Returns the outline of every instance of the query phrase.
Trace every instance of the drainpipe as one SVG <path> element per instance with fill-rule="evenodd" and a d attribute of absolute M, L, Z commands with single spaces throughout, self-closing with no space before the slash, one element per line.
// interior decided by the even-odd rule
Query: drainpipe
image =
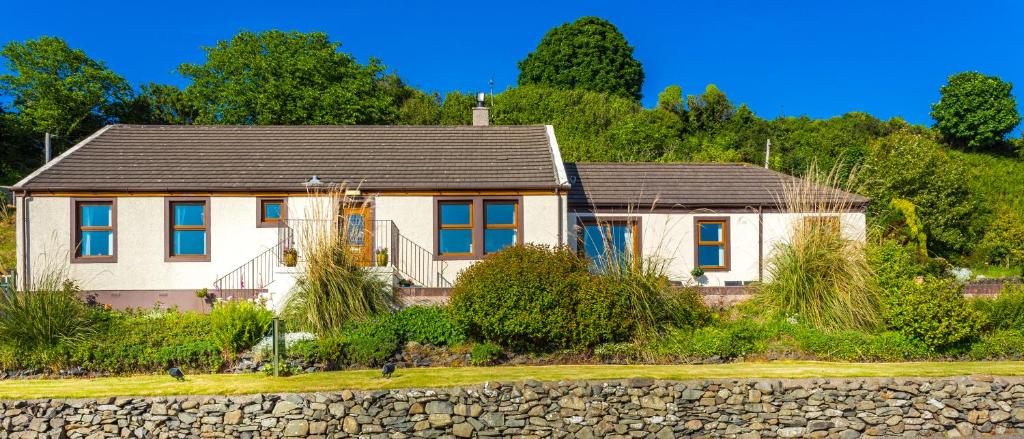
<path fill-rule="evenodd" d="M 763 262 L 764 256 L 763 245 L 764 247 L 763 228 L 763 205 L 760 205 L 758 209 L 758 267 L 759 271 L 758 278 L 758 282 L 763 282 L 764 263 Z"/>
<path fill-rule="evenodd" d="M 563 213 L 563 203 L 560 191 L 560 187 L 555 190 L 556 197 L 558 201 L 558 237 L 559 245 L 565 245 L 566 243 L 564 238 L 565 228 Z"/>
<path fill-rule="evenodd" d="M 25 191 L 21 198 L 22 216 L 21 214 L 22 224 L 22 269 L 23 273 L 19 274 L 23 277 L 22 284 L 23 291 L 28 291 L 32 288 L 30 283 L 31 275 L 30 259 L 29 216 L 29 202 L 31 197 L 29 192 Z"/>

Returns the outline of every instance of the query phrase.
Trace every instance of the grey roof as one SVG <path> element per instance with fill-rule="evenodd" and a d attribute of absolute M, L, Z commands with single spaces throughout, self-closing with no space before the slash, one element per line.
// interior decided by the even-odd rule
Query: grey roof
<path fill-rule="evenodd" d="M 787 184 L 798 180 L 794 177 L 760 167 L 745 164 L 657 163 L 565 163 L 566 172 L 570 183 L 569 204 L 576 207 L 601 206 L 651 206 L 665 208 L 680 208 L 776 206 Z M 820 197 L 836 197 L 854 205 L 863 205 L 868 199 L 858 195 L 821 187 Z"/>
<path fill-rule="evenodd" d="M 558 187 L 557 174 L 546 126 L 173 126 L 111 125 L 23 181 L 15 189 L 40 190 L 139 191 L 303 191 L 302 183 L 315 174 L 322 182 L 358 185 L 364 190 L 416 190 L 551 189 Z"/>

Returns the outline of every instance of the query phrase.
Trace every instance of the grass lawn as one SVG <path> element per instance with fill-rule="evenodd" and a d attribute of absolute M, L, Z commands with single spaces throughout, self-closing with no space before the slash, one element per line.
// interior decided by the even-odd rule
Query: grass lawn
<path fill-rule="evenodd" d="M 309 392 L 350 389 L 366 390 L 415 387 L 444 387 L 485 383 L 489 381 L 513 381 L 531 379 L 546 381 L 619 379 L 636 377 L 677 380 L 715 378 L 801 378 L 824 377 L 940 377 L 979 374 L 1010 376 L 1024 376 L 1024 362 L 925 362 L 903 363 L 838 363 L 804 362 L 734 363 L 715 365 L 579 365 L 498 367 L 484 368 L 429 368 L 399 369 L 391 379 L 381 379 L 378 371 L 368 370 L 313 373 L 284 378 L 273 378 L 258 374 L 189 375 L 186 382 L 177 382 L 165 375 L 153 375 L 90 379 L 24 380 L 7 380 L 0 382 L 0 399 L 72 398 L 196 394 L 220 395 L 254 393 Z"/>

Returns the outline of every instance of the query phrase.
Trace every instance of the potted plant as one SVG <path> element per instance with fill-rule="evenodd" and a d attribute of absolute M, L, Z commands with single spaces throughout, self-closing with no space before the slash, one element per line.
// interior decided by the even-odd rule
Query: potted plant
<path fill-rule="evenodd" d="M 698 280 L 705 275 L 705 271 L 700 267 L 695 267 L 691 270 L 690 274 L 694 280 Z"/>
<path fill-rule="evenodd" d="M 378 249 L 375 253 L 376 265 L 379 267 L 384 267 L 388 265 L 388 249 Z"/>
<path fill-rule="evenodd" d="M 295 267 L 297 264 L 298 252 L 293 248 L 284 249 L 282 257 L 283 259 L 283 264 L 287 267 Z"/>

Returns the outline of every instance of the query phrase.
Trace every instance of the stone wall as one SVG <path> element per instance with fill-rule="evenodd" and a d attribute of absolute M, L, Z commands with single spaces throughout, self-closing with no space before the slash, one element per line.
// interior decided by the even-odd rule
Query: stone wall
<path fill-rule="evenodd" d="M 656 381 L 645 379 L 603 382 L 501 383 L 442 390 L 404 390 L 271 395 L 114 398 L 95 400 L 0 401 L 0 437 L 241 437 L 372 437 L 387 438 L 451 436 L 460 437 L 647 437 L 664 438 L 698 436 L 755 438 L 760 437 L 827 437 L 1008 435 L 1024 431 L 1024 383 L 1019 379 L 977 377 L 954 379 L 871 379 Z"/>

